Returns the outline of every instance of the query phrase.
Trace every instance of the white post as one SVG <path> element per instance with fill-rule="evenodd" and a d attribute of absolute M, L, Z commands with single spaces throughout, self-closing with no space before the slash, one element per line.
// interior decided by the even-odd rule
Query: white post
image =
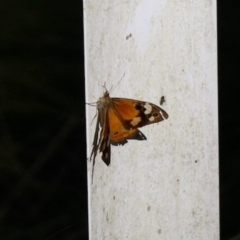
<path fill-rule="evenodd" d="M 91 184 L 92 162 L 88 162 L 89 220 L 89 232 L 91 240 L 107 239 L 111 240 L 182 239 L 186 240 L 219 239 L 218 164 L 218 123 L 217 100 L 217 60 L 216 27 L 216 0 L 191 1 L 163 0 L 116 1 L 112 0 L 84 0 L 86 84 L 86 103 L 95 102 L 104 92 L 103 86 L 105 81 L 108 89 L 116 85 L 124 74 L 123 78 L 111 94 L 111 97 L 129 98 L 151 102 L 159 105 L 160 97 L 164 96 L 166 101 L 162 106 L 169 115 L 169 119 L 157 124 L 150 125 L 140 129 L 147 137 L 146 141 L 131 140 L 124 146 L 112 146 L 111 165 L 107 167 L 101 159 L 100 153 L 96 159 L 93 184 Z M 97 109 L 87 105 L 87 114 L 88 156 L 90 155 L 94 133 L 96 120 L 91 124 Z"/>

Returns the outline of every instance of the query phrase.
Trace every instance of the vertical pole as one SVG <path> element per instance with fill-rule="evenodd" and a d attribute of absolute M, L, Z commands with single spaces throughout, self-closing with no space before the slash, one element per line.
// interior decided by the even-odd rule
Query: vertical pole
<path fill-rule="evenodd" d="M 124 146 L 112 146 L 111 166 L 106 167 L 99 154 L 96 159 L 93 184 L 91 184 L 91 173 L 92 163 L 88 162 L 89 196 L 89 228 L 91 240 L 106 239 L 203 239 L 219 239 L 218 164 L 218 123 L 217 100 L 217 66 L 216 21 L 216 1 L 212 0 L 193 1 L 163 0 L 119 1 L 107 0 L 84 0 L 85 50 L 86 97 L 86 102 L 95 102 L 104 92 L 103 86 L 105 82 L 109 91 L 112 86 L 116 86 L 110 96 L 141 100 L 158 104 L 163 95 L 165 100 L 162 106 L 169 114 L 169 119 L 160 123 L 147 126 L 140 130 L 148 137 L 146 141 L 130 141 Z M 96 122 L 90 123 L 96 113 L 95 107 L 87 106 L 87 116 L 88 155 L 90 155 Z M 123 79 L 116 85 L 123 75 Z"/>

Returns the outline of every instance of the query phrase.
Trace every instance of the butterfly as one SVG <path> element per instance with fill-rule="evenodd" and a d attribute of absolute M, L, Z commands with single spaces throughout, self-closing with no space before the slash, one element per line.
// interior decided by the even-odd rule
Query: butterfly
<path fill-rule="evenodd" d="M 136 100 L 124 98 L 111 98 L 109 92 L 106 90 L 102 97 L 101 96 L 97 102 L 97 120 L 93 143 L 92 144 L 93 146 L 90 158 L 91 161 L 93 158 L 93 167 L 94 169 L 95 159 L 98 152 L 102 153 L 102 159 L 107 166 L 111 163 L 111 145 L 124 145 L 128 139 L 146 140 L 145 136 L 138 128 L 151 124 L 163 121 L 163 120 L 168 118 L 168 113 L 158 106 L 154 104 L 147 102 Z"/>

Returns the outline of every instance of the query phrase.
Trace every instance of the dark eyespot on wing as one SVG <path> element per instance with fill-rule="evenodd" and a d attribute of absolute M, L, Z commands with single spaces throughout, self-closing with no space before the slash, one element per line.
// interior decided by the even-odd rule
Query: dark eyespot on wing
<path fill-rule="evenodd" d="M 144 111 L 145 110 L 143 106 L 139 104 L 136 104 L 135 108 L 140 111 Z"/>

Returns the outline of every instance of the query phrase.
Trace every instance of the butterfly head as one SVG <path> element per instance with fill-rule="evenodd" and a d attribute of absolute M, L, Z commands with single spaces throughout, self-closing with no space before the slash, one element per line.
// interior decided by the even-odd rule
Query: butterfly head
<path fill-rule="evenodd" d="M 106 90 L 103 95 L 102 98 L 101 96 L 97 102 L 97 107 L 100 111 L 104 109 L 107 110 L 110 104 L 111 104 L 111 100 L 109 92 Z"/>

